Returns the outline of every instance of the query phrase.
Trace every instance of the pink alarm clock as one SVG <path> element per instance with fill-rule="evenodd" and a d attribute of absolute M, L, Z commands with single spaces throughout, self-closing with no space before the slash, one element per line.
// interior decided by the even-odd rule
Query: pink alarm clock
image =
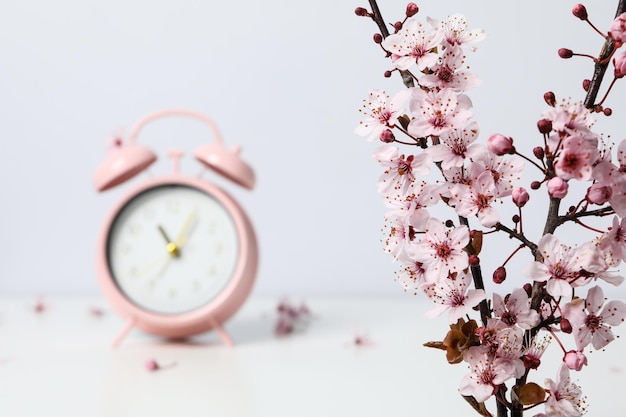
<path fill-rule="evenodd" d="M 134 326 L 149 333 L 170 338 L 183 338 L 214 329 L 228 346 L 233 344 L 223 325 L 242 305 L 252 291 L 258 264 L 258 247 L 253 226 L 241 206 L 225 191 L 200 177 L 189 177 L 178 172 L 182 151 L 172 151 L 173 173 L 147 179 L 127 191 L 105 217 L 97 243 L 96 254 L 96 268 L 99 284 L 108 302 L 126 320 L 126 324 L 114 341 L 116 347 Z M 105 161 L 96 169 L 93 186 L 99 191 L 105 191 L 120 184 L 142 172 L 158 158 L 151 150 L 136 143 L 141 128 L 151 121 L 168 116 L 186 116 L 202 121 L 211 129 L 215 142 L 202 145 L 194 153 L 196 160 L 220 175 L 247 189 L 253 189 L 255 181 L 254 171 L 239 157 L 240 148 L 226 149 L 215 125 L 207 116 L 187 110 L 171 109 L 150 114 L 137 123 L 126 140 L 117 140 L 112 146 Z"/>

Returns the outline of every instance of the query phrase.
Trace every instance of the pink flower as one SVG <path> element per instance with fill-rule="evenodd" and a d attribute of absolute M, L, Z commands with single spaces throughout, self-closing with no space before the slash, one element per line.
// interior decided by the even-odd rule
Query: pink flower
<path fill-rule="evenodd" d="M 617 215 L 613 219 L 612 226 L 609 232 L 602 237 L 600 245 L 601 249 L 611 251 L 612 256 L 617 259 L 620 259 L 626 262 L 626 221 L 623 217 L 620 221 Z"/>
<path fill-rule="evenodd" d="M 512 199 L 515 205 L 519 207 L 523 207 L 529 200 L 529 195 L 527 191 L 522 187 L 518 187 L 512 191 Z"/>
<path fill-rule="evenodd" d="M 512 327 L 516 325 L 524 329 L 530 329 L 536 326 L 540 320 L 539 314 L 534 310 L 530 308 L 530 300 L 525 290 L 521 288 L 515 288 L 506 301 L 497 293 L 493 293 L 493 303 L 494 315 L 499 318 L 499 321 L 507 327 Z"/>
<path fill-rule="evenodd" d="M 500 134 L 491 134 L 487 140 L 487 146 L 490 151 L 496 155 L 500 156 L 511 153 L 514 151 L 513 141 L 511 137 L 506 137 Z"/>
<path fill-rule="evenodd" d="M 464 356 L 464 360 L 469 363 L 471 372 L 462 379 L 460 386 L 460 393 L 465 396 L 473 396 L 478 403 L 483 402 L 490 398 L 494 392 L 494 388 L 515 376 L 515 368 L 508 363 L 497 364 L 487 348 L 479 346 L 474 346 L 467 350 Z"/>
<path fill-rule="evenodd" d="M 396 260 L 400 254 L 404 249 L 406 244 L 411 241 L 414 234 L 411 230 L 411 226 L 407 221 L 406 217 L 400 217 L 396 215 L 387 215 L 385 221 L 385 225 L 383 229 L 385 235 L 383 240 L 385 253 L 386 252 L 390 253 Z"/>
<path fill-rule="evenodd" d="M 425 234 L 422 240 L 409 244 L 408 253 L 411 258 L 423 264 L 426 271 L 426 278 L 428 283 L 434 283 L 448 277 L 449 273 L 460 272 L 468 267 L 469 263 L 467 252 L 463 250 L 469 242 L 469 230 L 467 226 L 459 226 L 449 230 L 437 219 L 431 218 L 426 225 Z"/>
<path fill-rule="evenodd" d="M 434 28 L 439 30 L 442 34 L 444 40 L 450 48 L 461 47 L 468 44 L 473 51 L 475 49 L 474 44 L 486 39 L 486 33 L 481 29 L 467 30 L 467 21 L 464 15 L 456 13 L 450 16 L 444 21 L 439 21 L 431 18 L 427 18 L 428 23 Z"/>
<path fill-rule="evenodd" d="M 474 307 L 486 298 L 485 291 L 473 289 L 468 290 L 468 286 L 472 283 L 472 278 L 471 274 L 461 271 L 455 277 L 441 279 L 434 285 L 428 288 L 426 292 L 429 298 L 439 305 L 428 311 L 425 315 L 430 318 L 434 318 L 439 316 L 449 310 L 448 320 L 450 324 L 456 323 L 458 319 L 470 313 Z"/>
<path fill-rule="evenodd" d="M 612 23 L 608 32 L 609 37 L 618 43 L 617 48 L 626 41 L 626 13 L 623 13 L 615 19 Z"/>
<path fill-rule="evenodd" d="M 589 290 L 586 300 L 576 299 L 569 303 L 567 303 L 563 309 L 563 314 L 570 322 L 573 328 L 573 334 L 578 350 L 582 351 L 590 342 L 595 350 L 600 350 L 616 338 L 610 327 L 622 324 L 626 318 L 626 304 L 620 301 L 611 301 L 604 305 L 605 299 L 601 287 L 595 286 Z"/>
<path fill-rule="evenodd" d="M 371 90 L 368 99 L 364 101 L 363 109 L 358 110 L 364 114 L 367 118 L 359 123 L 359 126 L 355 129 L 355 133 L 360 136 L 367 136 L 369 141 L 379 138 L 383 132 L 388 128 L 393 128 L 397 122 L 397 118 L 402 114 L 402 111 L 410 96 L 410 90 L 403 90 L 395 95 L 389 104 L 388 101 L 389 97 L 384 91 L 376 90 Z"/>
<path fill-rule="evenodd" d="M 562 134 L 566 134 L 571 135 L 576 133 L 591 134 L 591 126 L 595 122 L 589 109 L 586 109 L 582 102 L 576 102 L 574 103 L 563 103 L 542 113 L 541 119 L 546 119 L 551 121 L 553 130 Z M 556 142 L 558 142 L 560 138 L 556 137 Z M 551 149 L 554 153 L 557 149 Z"/>
<path fill-rule="evenodd" d="M 587 365 L 587 359 L 585 355 L 579 351 L 571 350 L 566 352 L 564 356 L 563 361 L 567 366 L 571 370 L 582 371 L 583 366 Z"/>
<path fill-rule="evenodd" d="M 403 251 L 398 258 L 402 265 L 399 271 L 396 272 L 396 281 L 403 287 L 405 291 L 412 291 L 416 295 L 418 291 L 427 285 L 425 274 L 426 273 L 422 263 L 412 259 Z"/>
<path fill-rule="evenodd" d="M 554 177 L 547 182 L 548 194 L 552 197 L 562 199 L 567 195 L 569 186 L 566 181 L 565 181 L 559 177 Z"/>
<path fill-rule="evenodd" d="M 556 237 L 551 234 L 545 234 L 538 243 L 538 250 L 543 258 L 543 262 L 533 262 L 529 264 L 524 268 L 523 273 L 526 277 L 542 282 L 547 281 L 547 292 L 554 297 L 571 295 L 572 288 L 586 284 L 590 278 L 586 276 L 583 272 L 587 266 L 591 263 L 591 257 L 593 254 L 588 251 L 575 250 L 568 246 L 562 245 Z"/>
<path fill-rule="evenodd" d="M 496 197 L 497 193 L 491 171 L 484 171 L 472 183 L 469 187 L 461 184 L 457 184 L 451 188 L 452 197 L 450 202 L 454 207 L 457 214 L 466 217 L 477 216 L 481 224 L 486 227 L 494 227 L 499 221 L 499 215 L 496 209 L 492 207 L 493 202 Z"/>
<path fill-rule="evenodd" d="M 414 118 L 410 123 L 408 129 L 411 134 L 417 137 L 426 137 L 431 135 L 440 136 L 452 130 L 466 126 L 472 115 L 469 109 L 471 108 L 471 102 L 467 96 L 462 94 L 459 95 L 450 89 L 445 89 L 438 91 L 433 91 L 427 92 L 418 88 L 412 88 L 413 92 L 409 107 Z"/>
<path fill-rule="evenodd" d="M 379 180 L 378 190 L 382 193 L 388 193 L 391 189 L 405 194 L 415 180 L 415 174 L 425 175 L 429 172 L 430 166 L 430 156 L 425 152 L 415 155 L 409 155 L 399 154 L 398 148 L 390 145 L 386 145 L 381 147 L 374 152 L 373 156 L 382 166 L 386 168 Z"/>
<path fill-rule="evenodd" d="M 433 162 L 441 162 L 442 169 L 446 170 L 452 167 L 462 167 L 466 161 L 478 156 L 478 154 L 484 152 L 484 148 L 477 144 L 471 145 L 478 137 L 479 130 L 477 122 L 473 122 L 464 129 L 454 129 L 442 134 L 439 139 L 441 143 L 430 147 L 428 150 L 432 158 Z"/>
<path fill-rule="evenodd" d="M 476 74 L 463 70 L 459 70 L 463 64 L 465 56 L 460 48 L 451 48 L 446 50 L 440 61 L 435 67 L 431 68 L 432 74 L 423 75 L 420 79 L 420 85 L 427 87 L 440 89 L 449 88 L 456 92 L 461 92 L 466 91 L 479 85 L 480 81 Z"/>
<path fill-rule="evenodd" d="M 613 192 L 612 187 L 609 185 L 598 183 L 593 183 L 588 189 L 586 195 L 586 200 L 594 204 L 603 205 L 611 199 Z"/>
<path fill-rule="evenodd" d="M 613 59 L 614 69 L 614 76 L 617 78 L 621 78 L 625 76 L 626 74 L 626 51 L 624 51 L 619 54 Z"/>
<path fill-rule="evenodd" d="M 557 176 L 564 180 L 574 179 L 585 181 L 590 179 L 592 171 L 592 167 L 599 155 L 598 150 L 585 138 L 579 135 L 571 136 L 564 140 L 562 145 L 562 149 L 554 166 Z"/>
<path fill-rule="evenodd" d="M 546 402 L 545 410 L 548 417 L 579 417 L 583 415 L 584 403 L 582 396 L 582 392 L 579 386 L 571 382 L 569 374 L 569 370 L 564 362 L 560 367 L 556 382 L 550 379 L 546 379 L 546 384 L 550 394 Z"/>
<path fill-rule="evenodd" d="M 438 57 L 434 50 L 435 50 L 442 35 L 436 32 L 427 33 L 422 23 L 418 21 L 415 16 L 406 20 L 402 28 L 398 33 L 389 35 L 383 42 L 382 45 L 385 49 L 392 53 L 392 60 L 395 67 L 402 70 L 407 70 L 416 64 L 419 72 L 436 64 Z"/>
<path fill-rule="evenodd" d="M 475 158 L 474 163 L 470 168 L 474 177 L 479 176 L 483 169 L 491 171 L 496 189 L 497 197 L 504 197 L 510 195 L 516 182 L 520 180 L 524 170 L 524 164 L 521 158 L 513 157 L 505 157 L 497 156 L 489 152 L 481 153 L 478 158 Z"/>

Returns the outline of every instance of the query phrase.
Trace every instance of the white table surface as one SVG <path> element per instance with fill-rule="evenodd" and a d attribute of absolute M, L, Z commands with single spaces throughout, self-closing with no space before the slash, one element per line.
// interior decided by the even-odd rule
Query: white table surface
<path fill-rule="evenodd" d="M 0 298 L 0 417 L 91 416 L 155 416 L 271 416 L 477 416 L 457 393 L 458 382 L 467 369 L 465 365 L 447 366 L 443 352 L 422 347 L 424 341 L 442 339 L 447 329 L 446 321 L 422 319 L 427 306 L 422 297 L 406 296 L 394 298 L 313 298 L 304 300 L 315 316 L 308 329 L 280 339 L 273 334 L 278 298 L 252 298 L 225 326 L 237 345 L 230 348 L 223 345 L 213 331 L 184 342 L 173 343 L 133 330 L 116 350 L 110 344 L 124 323 L 100 298 L 69 298 L 57 297 L 46 299 L 47 309 L 39 314 L 34 311 L 35 298 Z M 626 412 L 623 396 L 626 385 L 626 341 L 622 337 L 604 351 L 589 354 L 590 366 L 573 377 L 583 388 L 590 404 L 588 416 L 625 416 Z M 143 367 L 150 358 L 164 365 L 176 362 L 174 366 L 152 373 Z M 557 359 L 562 355 L 554 342 L 544 357 Z M 373 345 L 355 346 L 355 336 L 366 336 Z M 557 362 L 552 362 L 545 376 L 536 377 L 538 383 L 555 371 Z M 89 312 L 95 306 L 105 313 L 99 318 Z"/>

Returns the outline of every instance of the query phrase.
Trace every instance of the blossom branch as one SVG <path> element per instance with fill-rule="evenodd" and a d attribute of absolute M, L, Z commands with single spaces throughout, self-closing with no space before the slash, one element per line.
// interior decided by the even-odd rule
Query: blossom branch
<path fill-rule="evenodd" d="M 590 211 L 583 211 L 568 215 L 559 216 L 556 220 L 558 226 L 569 221 L 575 221 L 575 223 L 579 219 L 583 217 L 596 216 L 600 217 L 610 215 L 615 213 L 614 209 L 610 206 L 606 206 L 599 209 Z"/>
<path fill-rule="evenodd" d="M 388 37 L 390 33 L 383 19 L 382 15 L 378 6 L 376 0 L 369 0 L 369 3 L 372 9 L 372 18 L 379 28 L 383 37 L 384 38 Z M 414 87 L 414 79 L 411 73 L 405 70 L 400 70 L 400 74 L 401 74 L 404 85 L 408 88 Z"/>
<path fill-rule="evenodd" d="M 599 90 L 611 57 L 615 50 L 614 42 L 611 38 L 607 37 L 599 56 L 595 64 L 594 71 L 584 102 L 584 106 L 589 109 L 594 108 Z M 626 11 L 626 0 L 619 0 L 619 1 L 615 17 L 620 15 Z"/>

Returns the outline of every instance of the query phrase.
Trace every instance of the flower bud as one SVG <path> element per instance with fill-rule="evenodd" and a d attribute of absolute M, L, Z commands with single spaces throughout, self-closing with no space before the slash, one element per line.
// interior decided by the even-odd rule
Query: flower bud
<path fill-rule="evenodd" d="M 586 93 L 589 89 L 591 84 L 591 80 L 587 79 L 584 79 L 583 82 L 583 88 Z"/>
<path fill-rule="evenodd" d="M 476 255 L 470 255 L 469 258 L 469 265 L 473 267 L 477 266 L 480 264 L 480 260 L 478 256 Z"/>
<path fill-rule="evenodd" d="M 512 221 L 517 224 L 520 220 L 520 216 L 516 214 L 512 216 Z"/>
<path fill-rule="evenodd" d="M 543 148 L 539 146 L 538 146 L 534 148 L 533 149 L 533 153 L 536 158 L 542 160 L 545 156 L 545 152 Z"/>
<path fill-rule="evenodd" d="M 532 291 L 533 287 L 532 284 L 528 283 L 525 283 L 523 286 L 523 288 L 528 296 L 530 298 L 532 295 Z"/>
<path fill-rule="evenodd" d="M 545 93 L 544 94 L 544 100 L 549 106 L 554 107 L 556 106 L 556 98 L 554 93 L 550 91 Z"/>
<path fill-rule="evenodd" d="M 506 270 L 503 266 L 499 266 L 494 272 L 493 275 L 493 279 L 494 283 L 499 284 L 500 284 L 505 281 L 507 273 L 506 274 Z"/>
<path fill-rule="evenodd" d="M 560 330 L 567 334 L 571 334 L 573 330 L 570 322 L 565 317 L 561 317 L 560 324 Z"/>
<path fill-rule="evenodd" d="M 548 119 L 542 119 L 537 122 L 537 126 L 540 133 L 545 134 L 549 134 L 552 130 L 552 121 Z"/>
<path fill-rule="evenodd" d="M 585 6 L 581 4 L 576 4 L 572 10 L 573 15 L 580 19 L 584 21 L 588 19 L 588 15 Z"/>
<path fill-rule="evenodd" d="M 390 78 L 392 74 L 392 71 L 388 70 L 384 72 L 384 77 L 386 78 Z"/>
<path fill-rule="evenodd" d="M 585 355 L 579 351 L 571 350 L 566 352 L 564 356 L 563 360 L 569 369 L 579 371 L 583 368 L 584 365 L 587 365 L 587 359 Z"/>
<path fill-rule="evenodd" d="M 487 146 L 490 151 L 495 154 L 501 156 L 509 153 L 513 153 L 515 149 L 513 145 L 513 141 L 512 138 L 506 137 L 500 134 L 492 134 L 487 141 Z"/>
<path fill-rule="evenodd" d="M 410 4 L 409 2 L 406 8 L 406 15 L 407 17 L 411 17 L 418 13 L 419 12 L 419 8 L 418 7 L 415 3 L 411 2 Z"/>
<path fill-rule="evenodd" d="M 367 17 L 371 15 L 369 13 L 365 8 L 361 7 L 357 7 L 355 10 L 355 14 L 358 16 L 363 17 Z"/>
<path fill-rule="evenodd" d="M 561 58 L 566 59 L 568 59 L 572 57 L 573 55 L 573 51 L 569 49 L 565 48 L 561 48 L 558 50 L 558 54 Z"/>
<path fill-rule="evenodd" d="M 540 188 L 541 184 L 541 182 L 537 181 L 533 181 L 532 183 L 531 181 L 530 187 L 531 189 L 536 190 Z"/>
<path fill-rule="evenodd" d="M 380 135 L 380 141 L 384 143 L 391 143 L 395 141 L 395 136 L 391 130 L 389 129 L 385 129 Z"/>
<path fill-rule="evenodd" d="M 554 177 L 547 182 L 548 193 L 551 197 L 556 198 L 562 199 L 567 195 L 568 191 L 568 183 L 562 179 L 558 177 Z"/>
<path fill-rule="evenodd" d="M 617 49 L 626 41 L 626 13 L 623 13 L 615 19 L 612 23 L 608 32 L 608 36 L 615 41 Z"/>
<path fill-rule="evenodd" d="M 603 110 L 603 114 L 606 116 L 611 116 L 612 114 L 612 109 L 610 108 L 604 108 Z"/>
<path fill-rule="evenodd" d="M 393 24 L 393 25 L 396 32 L 401 30 L 403 26 L 403 23 L 400 21 L 398 21 Z"/>
<path fill-rule="evenodd" d="M 373 39 L 375 43 L 379 44 L 383 42 L 383 37 L 380 33 L 376 33 L 373 35 Z"/>
<path fill-rule="evenodd" d="M 512 199 L 515 205 L 521 208 L 522 207 L 529 201 L 529 195 L 527 191 L 522 187 L 517 187 L 519 188 L 515 188 L 512 192 Z"/>
<path fill-rule="evenodd" d="M 587 189 L 586 200 L 594 204 L 600 205 L 604 204 L 610 200 L 612 196 L 613 192 L 612 188 L 606 185 L 602 185 L 598 183 L 594 183 Z"/>
<path fill-rule="evenodd" d="M 614 57 L 613 61 L 614 67 L 614 76 L 617 78 L 621 78 L 625 76 L 626 74 L 626 51 L 624 51 Z"/>

